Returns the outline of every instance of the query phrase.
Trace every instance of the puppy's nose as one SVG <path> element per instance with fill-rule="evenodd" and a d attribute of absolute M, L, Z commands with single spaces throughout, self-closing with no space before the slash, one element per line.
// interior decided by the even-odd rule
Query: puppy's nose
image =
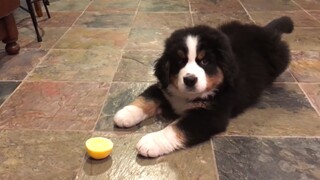
<path fill-rule="evenodd" d="M 187 76 L 183 78 L 184 84 L 188 87 L 192 87 L 196 84 L 197 80 L 197 77 L 193 75 L 187 75 Z"/>

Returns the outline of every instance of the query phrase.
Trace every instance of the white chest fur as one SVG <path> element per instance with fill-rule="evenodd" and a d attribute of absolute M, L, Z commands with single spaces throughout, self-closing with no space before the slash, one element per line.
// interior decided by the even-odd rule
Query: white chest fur
<path fill-rule="evenodd" d="M 209 96 L 214 96 L 214 91 L 201 93 L 202 94 L 187 94 L 180 92 L 174 87 L 170 85 L 169 86 L 167 90 L 170 94 L 170 95 L 165 92 L 164 93 L 164 94 L 166 98 L 170 103 L 172 107 L 176 114 L 181 115 L 187 110 L 195 108 L 200 108 L 198 107 L 204 108 L 206 105 L 202 103 L 191 103 L 191 100 L 198 98 L 206 98 Z"/>
<path fill-rule="evenodd" d="M 181 97 L 175 96 L 170 96 L 166 94 L 165 95 L 167 99 L 170 103 L 172 107 L 176 114 L 181 115 L 188 109 L 190 109 L 190 106 L 186 99 Z"/>

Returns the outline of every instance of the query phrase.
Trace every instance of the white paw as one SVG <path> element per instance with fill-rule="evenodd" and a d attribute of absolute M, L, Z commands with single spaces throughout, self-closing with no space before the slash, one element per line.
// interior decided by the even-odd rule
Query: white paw
<path fill-rule="evenodd" d="M 176 133 L 170 125 L 164 129 L 160 131 L 148 134 L 142 137 L 140 141 L 138 143 L 136 147 L 138 151 L 139 154 L 146 157 L 157 157 L 171 152 L 178 149 L 183 148 L 183 143 L 181 139 L 179 139 Z"/>
<path fill-rule="evenodd" d="M 130 127 L 135 125 L 144 120 L 147 116 L 148 115 L 144 113 L 142 109 L 136 106 L 131 105 L 127 105 L 129 106 L 126 106 L 117 112 L 114 117 L 114 123 L 119 127 Z"/>

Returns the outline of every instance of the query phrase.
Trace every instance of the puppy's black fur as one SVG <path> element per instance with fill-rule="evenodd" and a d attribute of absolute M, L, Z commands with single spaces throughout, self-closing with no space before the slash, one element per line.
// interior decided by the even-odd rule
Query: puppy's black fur
<path fill-rule="evenodd" d="M 287 17 L 283 17 L 274 20 L 264 27 L 250 24 L 242 24 L 238 22 L 231 22 L 221 26 L 216 29 L 206 26 L 198 26 L 175 31 L 167 40 L 163 54 L 156 62 L 155 67 L 155 75 L 158 79 L 159 83 L 149 87 L 141 96 L 149 100 L 157 101 L 164 113 L 174 115 L 170 117 L 179 117 L 170 106 L 170 104 L 167 98 L 173 95 L 166 89 L 172 82 L 170 78 L 175 76 L 186 63 L 177 55 L 177 50 L 187 51 L 184 39 L 186 36 L 191 35 L 199 37 L 199 43 L 197 48 L 205 50 L 209 65 L 203 67 L 207 75 L 213 75 L 217 73 L 217 67 L 221 69 L 225 79 L 216 87 L 214 96 L 199 100 L 204 101 L 208 104 L 208 108 L 196 108 L 187 110 L 180 118 L 176 125 L 185 137 L 185 145 L 190 146 L 204 141 L 210 138 L 211 136 L 226 130 L 229 120 L 235 117 L 257 102 L 263 90 L 271 84 L 288 66 L 290 59 L 290 52 L 287 44 L 281 40 L 282 33 L 291 33 L 293 30 L 293 23 L 291 19 Z"/>

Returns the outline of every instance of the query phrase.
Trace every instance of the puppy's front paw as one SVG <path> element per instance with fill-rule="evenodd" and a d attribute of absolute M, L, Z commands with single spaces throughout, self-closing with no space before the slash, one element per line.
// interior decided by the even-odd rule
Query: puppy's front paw
<path fill-rule="evenodd" d="M 119 127 L 130 127 L 137 124 L 145 119 L 147 116 L 143 111 L 142 109 L 136 106 L 132 105 L 127 105 L 129 106 L 126 106 L 122 109 L 117 112 L 114 117 L 114 123 Z"/>
<path fill-rule="evenodd" d="M 171 152 L 178 149 L 183 148 L 183 144 L 182 139 L 179 138 L 173 128 L 169 126 L 168 127 L 160 131 L 148 134 L 142 137 L 140 141 L 138 143 L 136 147 L 138 151 L 139 154 L 146 157 L 157 157 Z"/>

